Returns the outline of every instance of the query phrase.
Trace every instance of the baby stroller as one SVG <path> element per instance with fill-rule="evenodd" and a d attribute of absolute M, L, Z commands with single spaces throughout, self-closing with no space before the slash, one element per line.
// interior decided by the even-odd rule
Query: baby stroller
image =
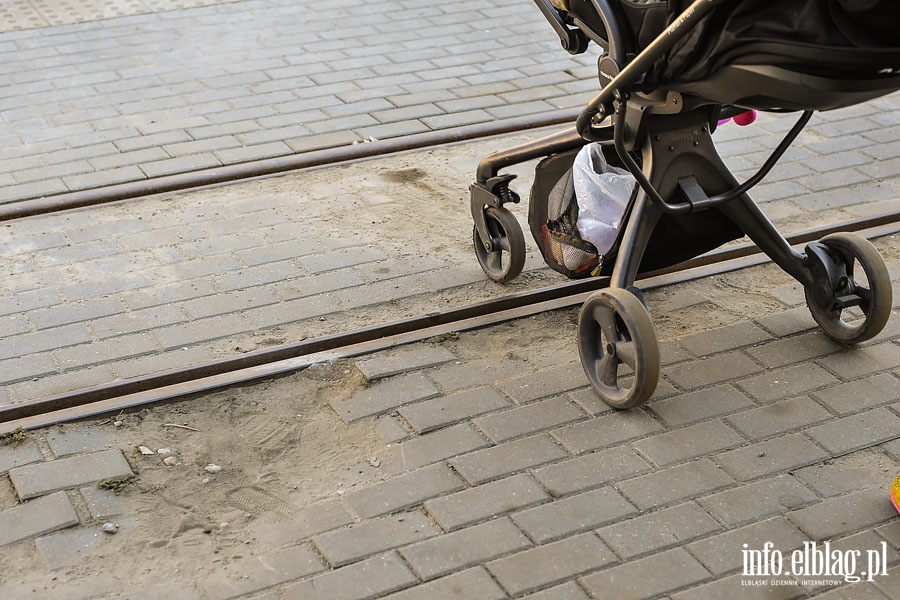
<path fill-rule="evenodd" d="M 575 128 L 490 155 L 479 163 L 471 194 L 475 253 L 485 273 L 493 280 L 507 283 L 521 272 L 526 254 L 522 230 L 505 205 L 520 201 L 509 185 L 514 175 L 499 173 L 504 167 L 543 157 L 537 166 L 529 206 L 529 227 L 548 265 L 569 276 L 610 275 L 610 286 L 591 295 L 580 309 L 577 340 L 581 361 L 595 391 L 608 405 L 623 409 L 640 405 L 653 395 L 660 372 L 658 341 L 643 297 L 634 284 L 637 274 L 674 265 L 746 235 L 785 271 L 804 286 L 807 306 L 818 325 L 834 340 L 850 345 L 872 338 L 886 325 L 892 306 L 892 284 L 884 261 L 870 242 L 854 234 L 833 234 L 806 246 L 804 253 L 795 252 L 746 193 L 770 171 L 816 110 L 838 109 L 900 90 L 900 54 L 894 25 L 900 21 L 900 4 L 893 0 L 716 0 L 535 0 L 570 54 L 583 53 L 592 41 L 604 49 L 598 65 L 601 90 L 578 117 Z M 599 257 L 569 229 L 560 233 L 558 214 L 548 219 L 548 198 L 557 195 L 579 149 L 589 142 L 598 142 L 606 159 L 627 169 L 638 183 L 629 197 L 614 244 Z M 739 184 L 716 152 L 711 136 L 720 120 L 752 110 L 802 113 L 798 121 L 755 175 Z"/>

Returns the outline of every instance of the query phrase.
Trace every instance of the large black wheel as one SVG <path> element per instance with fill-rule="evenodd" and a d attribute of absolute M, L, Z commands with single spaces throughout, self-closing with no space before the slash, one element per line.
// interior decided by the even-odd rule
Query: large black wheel
<path fill-rule="evenodd" d="M 814 319 L 829 337 L 843 344 L 856 344 L 872 338 L 881 331 L 889 319 L 892 308 L 892 283 L 884 260 L 874 246 L 866 239 L 850 233 L 837 233 L 825 237 L 820 241 L 827 249 L 834 262 L 832 266 L 838 273 L 833 286 L 820 284 L 816 289 L 805 288 L 806 303 Z"/>
<path fill-rule="evenodd" d="M 577 341 L 582 365 L 595 390 L 605 403 L 617 409 L 625 409 L 641 405 L 652 396 L 658 381 L 660 365 L 660 353 L 654 328 L 649 314 L 640 300 L 628 290 L 617 288 L 608 288 L 592 294 L 583 305 L 579 316 Z"/>
<path fill-rule="evenodd" d="M 512 213 L 503 208 L 488 207 L 485 211 L 485 218 L 490 237 L 490 248 L 486 247 L 485 243 L 479 235 L 477 228 L 473 228 L 473 240 L 475 252 L 482 269 L 492 280 L 503 283 L 510 281 L 520 274 L 524 266 L 526 251 L 522 229 Z"/>

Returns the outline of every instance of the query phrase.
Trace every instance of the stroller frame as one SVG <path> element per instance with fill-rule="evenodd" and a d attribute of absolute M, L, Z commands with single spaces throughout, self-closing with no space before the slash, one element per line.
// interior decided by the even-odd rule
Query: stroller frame
<path fill-rule="evenodd" d="M 648 94 L 632 91 L 632 87 L 663 54 L 713 8 L 726 0 L 695 0 L 676 21 L 625 66 L 623 35 L 608 0 L 591 0 L 608 31 L 607 54 L 599 60 L 600 77 L 610 80 L 579 116 L 574 128 L 491 154 L 478 164 L 475 183 L 470 187 L 475 253 L 488 277 L 502 283 L 519 275 L 524 263 L 524 240 L 518 223 L 503 205 L 519 202 L 519 196 L 508 187 L 515 175 L 500 175 L 502 168 L 546 156 L 572 151 L 594 140 L 613 148 L 637 181 L 616 243 L 609 287 L 593 294 L 582 306 L 578 327 L 578 349 L 585 372 L 600 397 L 616 409 L 641 405 L 653 395 L 659 375 L 659 348 L 644 298 L 634 285 L 638 273 L 682 262 L 746 234 L 772 261 L 804 286 L 811 314 L 830 338 L 851 345 L 876 336 L 888 321 L 892 304 L 890 276 L 882 258 L 868 241 L 852 234 L 836 234 L 806 245 L 804 254 L 793 249 L 746 192 L 766 176 L 809 120 L 813 111 L 807 109 L 756 174 L 740 185 L 716 151 L 712 137 L 718 118 L 744 111 L 668 89 Z M 573 53 L 585 50 L 587 34 L 578 29 L 569 29 L 549 0 L 535 0 L 560 37 L 563 47 Z M 659 230 L 671 229 L 674 222 L 678 236 L 653 245 Z M 844 310 L 858 306 L 863 318 L 846 322 Z M 696 239 L 698 228 L 718 231 L 712 239 Z M 868 280 L 860 283 L 854 276 L 854 264 L 860 264 Z M 640 153 L 640 165 L 631 153 Z M 607 40 L 591 36 L 597 44 Z"/>

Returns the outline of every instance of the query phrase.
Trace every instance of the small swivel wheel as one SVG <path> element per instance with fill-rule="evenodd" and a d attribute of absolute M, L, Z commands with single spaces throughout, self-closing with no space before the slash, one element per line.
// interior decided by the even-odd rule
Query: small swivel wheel
<path fill-rule="evenodd" d="M 651 397 L 657 385 L 660 367 L 660 352 L 655 332 L 650 316 L 642 302 L 629 290 L 618 288 L 607 288 L 592 294 L 583 305 L 579 316 L 577 342 L 582 365 L 595 390 L 605 403 L 617 409 L 626 409 L 641 405 Z M 630 380 L 629 388 L 622 384 Z M 623 364 L 630 369 L 619 369 Z"/>
<path fill-rule="evenodd" d="M 877 335 L 887 323 L 892 309 L 892 282 L 884 260 L 874 246 L 866 239 L 850 233 L 837 233 L 824 237 L 819 244 L 825 247 L 825 257 L 819 257 L 829 275 L 816 278 L 812 288 L 805 288 L 806 303 L 814 319 L 828 336 L 838 342 L 850 345 L 865 341 Z M 863 316 L 853 310 L 856 306 Z M 857 266 L 861 267 L 862 274 L 857 271 Z M 852 320 L 845 320 L 845 316 L 849 316 Z"/>
<path fill-rule="evenodd" d="M 490 236 L 490 240 L 482 240 L 478 232 L 477 228 L 473 228 L 473 240 L 475 253 L 481 267 L 491 280 L 503 283 L 510 281 L 520 274 L 524 266 L 526 251 L 522 229 L 512 213 L 504 208 L 486 207 L 485 212 L 485 219 Z"/>

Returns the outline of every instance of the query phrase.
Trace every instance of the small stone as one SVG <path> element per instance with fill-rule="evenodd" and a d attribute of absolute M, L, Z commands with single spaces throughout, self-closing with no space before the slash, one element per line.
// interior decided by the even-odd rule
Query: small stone
<path fill-rule="evenodd" d="M 118 530 L 118 526 L 114 523 L 110 522 L 105 522 L 102 526 L 102 530 L 103 532 L 111 535 L 116 534 Z"/>
<path fill-rule="evenodd" d="M 157 455 L 166 456 L 172 454 L 172 450 L 168 448 L 161 448 L 156 451 Z"/>
<path fill-rule="evenodd" d="M 138 446 L 138 448 L 139 452 L 143 455 L 154 455 L 155 453 L 153 450 L 145 446 L 141 445 L 142 446 Z"/>
<path fill-rule="evenodd" d="M 165 465 L 170 466 L 175 466 L 178 462 L 176 457 L 172 456 L 167 456 L 163 461 Z"/>
<path fill-rule="evenodd" d="M 210 480 L 209 478 L 205 478 L 201 480 L 201 483 L 206 484 L 210 482 Z"/>
<path fill-rule="evenodd" d="M 121 427 L 123 424 L 123 422 L 119 420 L 117 420 L 113 422 L 113 426 L 116 427 Z"/>
<path fill-rule="evenodd" d="M 220 465 L 213 464 L 209 464 L 204 467 L 204 469 L 207 473 L 214 474 L 221 472 L 222 468 Z"/>
<path fill-rule="evenodd" d="M 380 467 L 380 460 L 376 457 L 371 457 L 368 462 L 372 467 L 376 468 Z"/>

